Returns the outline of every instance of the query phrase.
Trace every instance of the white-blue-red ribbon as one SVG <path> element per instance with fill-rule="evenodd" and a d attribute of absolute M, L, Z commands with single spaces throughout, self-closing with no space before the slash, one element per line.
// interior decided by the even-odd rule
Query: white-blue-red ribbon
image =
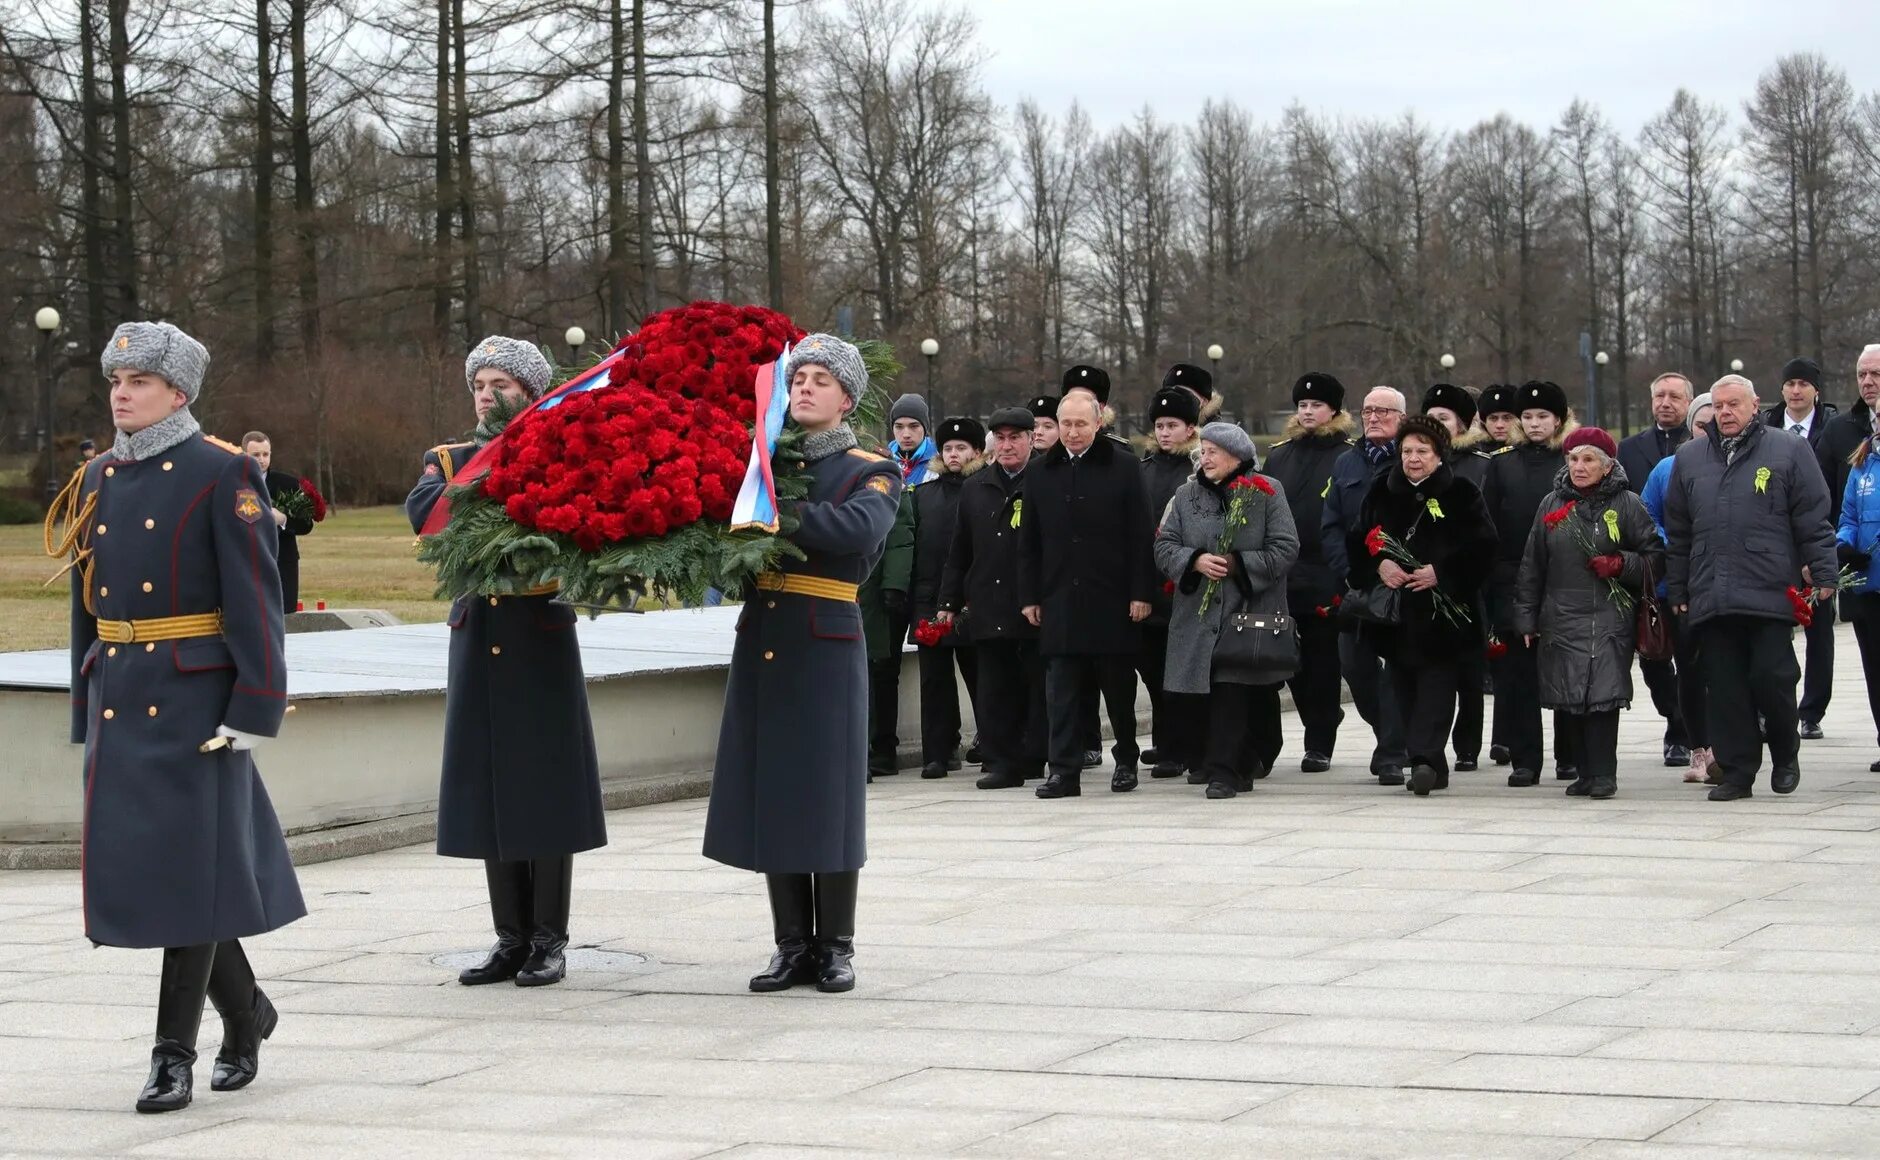
<path fill-rule="evenodd" d="M 752 447 L 744 479 L 734 505 L 731 521 L 732 531 L 755 528 L 774 533 L 778 530 L 778 509 L 771 461 L 788 413 L 789 386 L 785 372 L 791 349 L 787 344 L 776 360 L 757 368 L 754 385 L 757 419 L 754 424 Z"/>

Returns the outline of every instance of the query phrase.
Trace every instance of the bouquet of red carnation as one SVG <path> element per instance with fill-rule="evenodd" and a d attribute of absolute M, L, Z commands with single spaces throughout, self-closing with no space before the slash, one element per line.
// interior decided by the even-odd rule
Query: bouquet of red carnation
<path fill-rule="evenodd" d="M 1553 530 L 1566 523 L 1577 544 L 1586 555 L 1590 568 L 1593 561 L 1601 556 L 1618 554 L 1620 536 L 1617 512 L 1609 508 L 1604 514 L 1603 524 L 1610 543 L 1608 550 L 1602 551 L 1594 543 L 1585 526 L 1586 521 L 1572 519 L 1578 500 L 1570 500 L 1557 509 L 1542 516 L 1543 524 L 1547 530 Z M 1622 611 L 1630 611 L 1634 604 L 1634 597 L 1615 576 L 1599 576 L 1606 584 L 1608 597 Z"/>
<path fill-rule="evenodd" d="M 1811 586 L 1805 590 L 1791 585 L 1786 592 L 1797 624 L 1805 628 L 1811 625 L 1815 609 L 1820 602 L 1817 597 L 1817 589 Z M 1862 574 L 1854 572 L 1851 568 L 1843 566 L 1837 575 L 1833 590 L 1837 593 L 1860 585 L 1864 578 Z"/>
<path fill-rule="evenodd" d="M 272 505 L 290 520 L 304 520 L 314 523 L 323 522 L 329 512 L 327 503 L 310 478 L 299 477 L 297 487 L 270 494 Z"/>
<path fill-rule="evenodd" d="M 951 620 L 944 622 L 926 619 L 920 619 L 916 625 L 913 634 L 916 644 L 927 647 L 939 646 L 953 631 L 955 623 Z"/>
<path fill-rule="evenodd" d="M 1247 506 L 1253 491 L 1270 497 L 1276 494 L 1275 487 L 1264 477 L 1256 472 L 1236 477 L 1228 486 L 1228 505 L 1221 534 L 1215 548 L 1215 555 L 1231 556 L 1233 542 L 1239 530 L 1246 525 L 1247 517 Z M 1196 615 L 1204 617 L 1221 582 L 1209 579 Z"/>
<path fill-rule="evenodd" d="M 786 555 L 802 555 L 785 537 L 794 528 L 788 501 L 808 494 L 796 429 L 787 426 L 770 460 L 779 508 L 777 526 L 732 528 L 729 523 L 753 447 L 758 374 L 805 333 L 787 317 L 762 307 L 697 302 L 651 315 L 595 368 L 521 411 L 457 476 L 461 482 L 447 491 L 448 519 L 439 530 L 429 527 L 418 559 L 436 566 L 441 596 L 515 591 L 555 582 L 569 603 L 597 606 L 632 603 L 649 593 L 697 604 L 711 587 L 733 592 Z M 864 440 L 885 411 L 882 385 L 900 370 L 884 343 L 859 343 L 874 386 L 850 418 Z"/>
<path fill-rule="evenodd" d="M 1342 595 L 1334 594 L 1328 604 L 1316 606 L 1314 610 L 1317 617 L 1321 619 L 1329 619 L 1336 615 L 1338 610 L 1342 604 Z"/>
<path fill-rule="evenodd" d="M 1424 566 L 1402 542 L 1385 532 L 1380 525 L 1373 527 L 1364 540 L 1369 554 L 1374 557 L 1382 555 L 1396 563 L 1408 573 Z M 1451 595 L 1436 587 L 1427 589 L 1436 613 L 1440 614 L 1452 624 L 1459 627 L 1472 619 L 1467 609 Z M 1432 498 L 1428 503 L 1434 505 L 1438 502 Z M 1433 514 L 1441 509 L 1432 507 Z"/>

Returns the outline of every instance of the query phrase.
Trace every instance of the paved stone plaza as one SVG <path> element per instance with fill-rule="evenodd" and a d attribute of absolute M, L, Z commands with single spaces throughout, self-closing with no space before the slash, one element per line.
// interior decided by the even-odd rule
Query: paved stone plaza
<path fill-rule="evenodd" d="M 195 1106 L 147 1118 L 129 1110 L 146 1068 L 158 955 L 88 947 L 80 935 L 76 873 L 0 873 L 0 1044 L 13 1076 L 0 1090 L 0 1155 L 235 1157 L 831 1157 L 863 1155 L 1029 1157 L 1567 1157 L 1596 1160 L 1880 1155 L 1880 784 L 1852 638 L 1842 629 L 1839 686 L 1825 741 L 1805 744 L 1800 792 L 1717 806 L 1657 762 L 1657 720 L 1645 703 L 1627 717 L 1619 797 L 1606 803 L 1565 799 L 1556 783 L 1511 791 L 1501 769 L 1457 776 L 1453 791 L 1422 801 L 1364 776 L 1355 722 L 1332 773 L 1306 776 L 1289 767 L 1236 801 L 1206 802 L 1199 787 L 1167 782 L 1112 796 L 1104 773 L 1081 800 L 1054 802 L 906 774 L 873 787 L 854 994 L 752 996 L 744 981 L 768 956 L 768 917 L 760 881 L 701 859 L 702 800 L 614 813 L 609 848 L 577 859 L 575 941 L 597 949 L 557 988 L 457 987 L 451 957 L 487 943 L 481 869 L 415 848 L 303 868 L 311 917 L 250 946 L 282 1019 L 253 1088 L 226 1096 L 206 1090 L 219 1025 L 207 1017 Z"/>

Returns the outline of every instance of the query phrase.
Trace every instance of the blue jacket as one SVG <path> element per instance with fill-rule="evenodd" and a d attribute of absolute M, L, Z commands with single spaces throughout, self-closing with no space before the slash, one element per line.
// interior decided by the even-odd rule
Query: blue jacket
<path fill-rule="evenodd" d="M 1640 497 L 1648 513 L 1653 521 L 1662 540 L 1666 538 L 1665 521 L 1665 498 L 1675 461 L 1674 456 L 1666 456 L 1654 465 L 1644 483 Z M 1661 578 L 1657 586 L 1657 595 L 1661 598 L 1667 597 L 1667 582 Z"/>
<path fill-rule="evenodd" d="M 1880 454 L 1870 454 L 1862 465 L 1850 469 L 1841 502 L 1836 541 L 1870 555 L 1880 548 Z M 1855 590 L 1864 593 L 1877 591 L 1875 571 L 1870 567 Z"/>

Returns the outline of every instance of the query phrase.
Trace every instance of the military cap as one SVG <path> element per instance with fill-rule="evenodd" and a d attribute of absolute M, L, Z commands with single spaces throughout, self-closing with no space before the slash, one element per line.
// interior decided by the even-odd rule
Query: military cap
<path fill-rule="evenodd" d="M 1337 411 L 1343 408 L 1345 389 L 1342 383 L 1335 376 L 1322 372 L 1310 371 L 1297 378 L 1292 390 L 1292 400 L 1294 404 L 1309 400 L 1323 402 Z"/>
<path fill-rule="evenodd" d="M 1477 413 L 1477 401 L 1466 388 L 1446 383 L 1436 383 L 1427 388 L 1423 396 L 1421 407 L 1422 413 L 1428 413 L 1432 407 L 1443 407 L 1453 412 L 1464 429 L 1470 427 Z"/>
<path fill-rule="evenodd" d="M 184 394 L 190 404 L 198 398 L 210 359 L 209 353 L 200 342 L 169 322 L 138 322 L 119 324 L 100 359 L 107 382 L 115 371 L 125 369 L 157 375 Z"/>
<path fill-rule="evenodd" d="M 1162 386 L 1186 388 L 1203 400 L 1213 398 L 1213 385 L 1211 372 L 1194 365 L 1185 363 L 1176 363 L 1165 374 Z"/>
<path fill-rule="evenodd" d="M 1148 418 L 1152 425 L 1157 420 L 1164 417 L 1176 418 L 1191 426 L 1198 424 L 1200 416 L 1200 400 L 1190 391 L 1177 387 L 1165 387 L 1153 397 Z"/>
<path fill-rule="evenodd" d="M 540 397 L 548 387 L 553 376 L 552 368 L 539 348 L 534 343 L 499 335 L 492 335 L 479 342 L 466 356 L 465 373 L 467 386 L 474 391 L 476 375 L 483 369 L 496 369 L 508 375 L 527 390 L 531 397 Z"/>
<path fill-rule="evenodd" d="M 1099 404 L 1108 405 L 1111 386 L 1109 377 L 1104 370 L 1089 365 L 1079 364 L 1068 369 L 1064 374 L 1061 384 L 1062 391 L 1067 392 L 1073 389 L 1082 389 L 1090 391 L 1097 399 Z"/>
<path fill-rule="evenodd" d="M 1530 409 L 1543 409 L 1553 412 L 1563 423 L 1567 418 L 1569 406 L 1565 392 L 1560 386 L 1550 381 L 1530 380 L 1519 388 L 1514 409 L 1517 414 Z"/>
<path fill-rule="evenodd" d="M 943 449 L 947 442 L 956 440 L 967 442 L 976 452 L 983 449 L 986 437 L 986 429 L 977 419 L 970 417 L 951 417 L 943 420 L 934 436 L 936 445 Z"/>
<path fill-rule="evenodd" d="M 859 349 L 841 338 L 825 333 L 814 333 L 808 335 L 794 347 L 786 365 L 786 379 L 793 379 L 797 370 L 806 365 L 821 365 L 833 375 L 853 402 L 859 403 L 869 387 L 868 373 Z"/>

